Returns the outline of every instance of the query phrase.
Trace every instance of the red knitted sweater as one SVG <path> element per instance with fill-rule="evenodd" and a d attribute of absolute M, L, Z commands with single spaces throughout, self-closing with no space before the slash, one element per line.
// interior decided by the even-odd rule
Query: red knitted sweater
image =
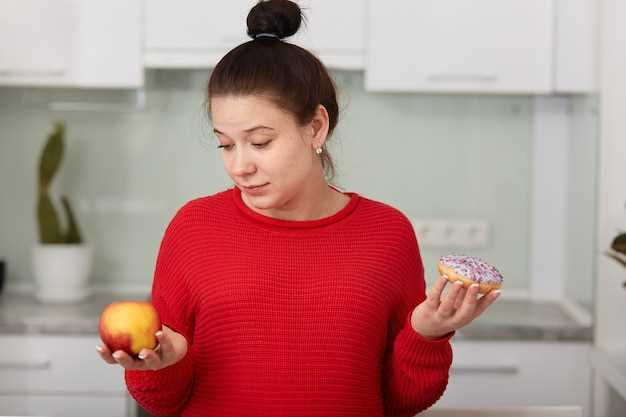
<path fill-rule="evenodd" d="M 144 409 L 156 415 L 208 416 L 327 417 L 413 416 L 438 401 L 446 387 L 453 354 L 449 341 L 455 332 L 433 342 L 423 338 L 410 326 L 410 312 L 426 298 L 423 267 L 414 230 L 406 216 L 391 206 L 348 192 L 349 204 L 332 216 L 310 221 L 278 220 L 255 212 L 244 203 L 239 189 L 235 187 L 210 196 L 194 199 L 180 208 L 166 229 L 157 258 L 151 298 L 164 323 L 187 338 L 190 349 L 180 362 L 158 371 L 125 371 L 128 391 Z"/>

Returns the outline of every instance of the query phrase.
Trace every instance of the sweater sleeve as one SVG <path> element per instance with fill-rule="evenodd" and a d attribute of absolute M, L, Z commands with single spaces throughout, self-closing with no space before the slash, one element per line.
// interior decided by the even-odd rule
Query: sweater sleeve
<path fill-rule="evenodd" d="M 411 325 L 411 317 L 413 309 L 426 299 L 424 270 L 414 231 L 409 226 L 407 247 L 398 253 L 408 254 L 407 259 L 399 262 L 403 270 L 400 276 L 401 299 L 393 311 L 389 328 L 388 346 L 384 359 L 384 382 L 383 380 L 386 417 L 407 417 L 412 416 L 432 406 L 443 394 L 447 385 L 449 370 L 452 363 L 452 350 L 449 341 L 455 332 L 451 332 L 436 340 L 428 340 L 415 331 Z"/>
<path fill-rule="evenodd" d="M 192 356 L 193 336 L 193 300 L 190 296 L 185 268 L 188 252 L 184 247 L 185 242 L 184 219 L 180 210 L 167 227 L 161 243 L 156 263 L 150 300 L 158 312 L 162 323 L 187 338 L 188 348 L 186 356 L 175 364 L 157 371 L 147 370 L 125 370 L 125 379 L 128 391 L 141 407 L 155 416 L 177 415 L 183 410 L 192 390 L 193 382 L 193 360 Z"/>

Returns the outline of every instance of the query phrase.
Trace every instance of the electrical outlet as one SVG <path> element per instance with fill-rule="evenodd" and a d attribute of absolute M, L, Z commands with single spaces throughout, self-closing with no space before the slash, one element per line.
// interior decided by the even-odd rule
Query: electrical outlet
<path fill-rule="evenodd" d="M 486 221 L 477 219 L 457 219 L 435 218 L 412 218 L 411 222 L 414 228 L 420 247 L 455 247 L 472 248 L 483 247 L 487 245 L 489 238 L 489 226 Z"/>

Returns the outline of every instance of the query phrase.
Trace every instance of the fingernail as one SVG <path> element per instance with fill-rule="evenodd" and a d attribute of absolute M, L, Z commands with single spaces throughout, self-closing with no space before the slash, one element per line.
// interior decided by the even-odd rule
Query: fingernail
<path fill-rule="evenodd" d="M 455 281 L 455 285 L 463 285 L 463 282 L 461 281 Z"/>
<path fill-rule="evenodd" d="M 103 348 L 101 346 L 97 346 L 96 349 L 98 352 L 103 353 Z"/>
<path fill-rule="evenodd" d="M 494 290 L 495 298 L 499 297 L 501 293 L 501 291 L 499 290 L 495 290 L 495 292 Z"/>
<path fill-rule="evenodd" d="M 118 352 L 113 353 L 112 355 L 115 359 L 119 359 L 121 356 L 122 355 Z"/>
<path fill-rule="evenodd" d="M 144 352 L 140 352 L 142 353 L 139 353 L 138 358 L 143 360 L 143 358 L 144 360 L 146 356 Z"/>
<path fill-rule="evenodd" d="M 163 333 L 162 331 L 158 331 L 155 333 L 156 337 L 161 337 Z"/>

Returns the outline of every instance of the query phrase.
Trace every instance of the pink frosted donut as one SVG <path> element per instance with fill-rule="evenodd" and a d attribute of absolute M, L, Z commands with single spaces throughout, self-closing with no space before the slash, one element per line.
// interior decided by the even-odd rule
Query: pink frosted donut
<path fill-rule="evenodd" d="M 438 269 L 441 275 L 446 275 L 449 282 L 461 281 L 466 288 L 475 283 L 480 285 L 479 291 L 482 295 L 492 290 L 501 288 L 502 284 L 503 278 L 499 271 L 493 266 L 478 257 L 456 254 L 449 254 L 441 257 L 438 264 Z"/>

